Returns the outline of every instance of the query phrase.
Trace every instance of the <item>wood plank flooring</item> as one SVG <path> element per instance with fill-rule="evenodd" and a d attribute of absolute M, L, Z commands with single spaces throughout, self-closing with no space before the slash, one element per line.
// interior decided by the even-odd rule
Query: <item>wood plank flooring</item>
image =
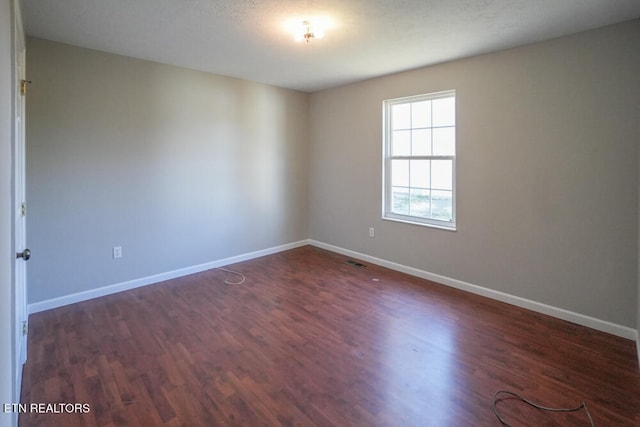
<path fill-rule="evenodd" d="M 22 403 L 89 403 L 91 412 L 83 414 L 22 413 L 18 419 L 21 426 L 500 426 L 493 410 L 493 393 L 500 389 L 510 390 L 549 407 L 572 407 L 586 401 L 596 426 L 640 426 L 640 378 L 634 342 L 372 265 L 359 269 L 345 263 L 346 257 L 309 246 L 229 266 L 247 276 L 242 285 L 225 285 L 224 280 L 238 278 L 218 269 L 31 315 L 28 360 L 23 373 Z M 589 426 L 585 412 L 561 414 L 542 413 L 508 398 L 497 405 L 512 426 Z"/>

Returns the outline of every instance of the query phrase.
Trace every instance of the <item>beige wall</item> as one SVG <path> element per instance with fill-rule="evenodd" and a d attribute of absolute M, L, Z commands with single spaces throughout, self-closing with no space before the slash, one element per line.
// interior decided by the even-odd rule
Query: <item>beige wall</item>
<path fill-rule="evenodd" d="M 635 21 L 542 43 L 394 75 L 316 93 L 311 96 L 310 237 L 315 240 L 636 329 L 638 280 L 638 147 L 640 100 L 640 21 Z M 457 90 L 457 233 L 381 220 L 382 100 L 450 89 Z M 376 238 L 368 238 L 368 227 L 376 227 Z"/>
<path fill-rule="evenodd" d="M 218 76 L 32 39 L 27 47 L 30 77 L 34 82 L 28 98 L 28 150 L 29 244 L 38 256 L 30 262 L 29 303 L 44 300 L 306 238 L 306 237 L 629 327 L 640 326 L 638 230 L 638 130 L 640 55 L 634 43 L 640 33 L 638 20 L 556 40 L 426 68 L 325 91 L 309 95 Z M 449 232 L 381 220 L 381 104 L 384 99 L 456 88 L 458 100 L 458 232 Z M 123 245 L 124 259 L 111 261 L 111 246 Z M 369 226 L 376 227 L 376 238 L 368 238 Z"/>
<path fill-rule="evenodd" d="M 308 94 L 64 45 L 38 39 L 29 39 L 27 49 L 31 86 L 27 101 L 27 151 L 28 243 L 34 255 L 29 263 L 29 304 L 256 251 L 304 239 L 308 237 Z M 112 260 L 112 246 L 122 245 L 123 259 Z"/>

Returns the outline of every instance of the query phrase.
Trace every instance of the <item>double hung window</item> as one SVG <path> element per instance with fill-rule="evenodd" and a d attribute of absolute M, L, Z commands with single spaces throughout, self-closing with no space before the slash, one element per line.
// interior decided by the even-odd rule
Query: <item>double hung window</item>
<path fill-rule="evenodd" d="M 427 225 L 455 230 L 455 180 L 456 124 L 455 91 L 441 92 L 384 101 L 384 153 L 383 218 Z"/>

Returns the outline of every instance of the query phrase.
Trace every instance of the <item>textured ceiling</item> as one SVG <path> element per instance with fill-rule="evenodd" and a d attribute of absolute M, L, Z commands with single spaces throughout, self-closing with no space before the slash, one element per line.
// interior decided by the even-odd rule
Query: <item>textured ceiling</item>
<path fill-rule="evenodd" d="M 640 0 L 328 0 L 324 1 L 264 0 L 22 0 L 28 35 L 78 46 L 310 92 L 382 75 L 535 42 L 640 17 Z M 297 44 L 287 29 L 288 23 L 325 16 L 331 23 L 323 39 Z"/>

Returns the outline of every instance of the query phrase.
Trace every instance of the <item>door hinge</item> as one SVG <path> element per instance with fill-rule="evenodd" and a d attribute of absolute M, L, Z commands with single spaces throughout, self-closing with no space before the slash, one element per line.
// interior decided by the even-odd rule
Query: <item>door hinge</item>
<path fill-rule="evenodd" d="M 20 79 L 20 93 L 22 96 L 26 95 L 27 89 L 27 85 L 33 83 L 30 81 L 26 80 L 22 79 L 21 81 Z"/>
<path fill-rule="evenodd" d="M 23 321 L 22 324 L 22 332 L 24 336 L 28 335 L 28 325 L 27 321 Z"/>
<path fill-rule="evenodd" d="M 27 208 L 26 203 L 27 202 L 22 202 L 21 205 L 21 213 L 22 217 L 26 217 Z"/>

